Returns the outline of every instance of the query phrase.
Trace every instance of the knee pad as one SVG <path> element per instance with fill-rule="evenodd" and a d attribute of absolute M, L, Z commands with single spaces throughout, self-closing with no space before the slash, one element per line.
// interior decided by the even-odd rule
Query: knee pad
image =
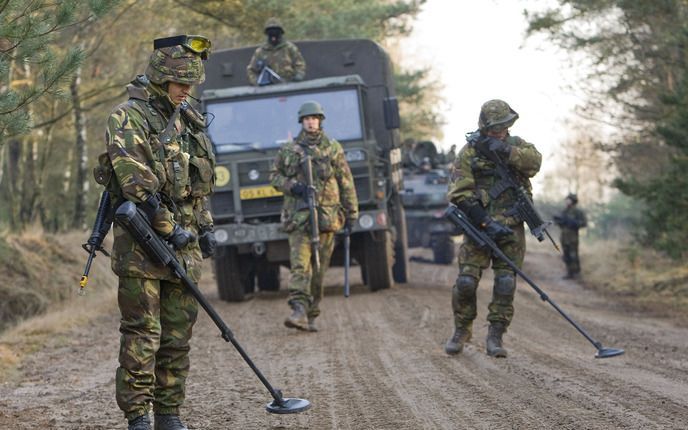
<path fill-rule="evenodd" d="M 515 278 L 513 274 L 502 274 L 495 277 L 494 286 L 494 293 L 498 295 L 509 296 L 513 295 L 515 291 L 516 286 L 516 282 Z"/>
<path fill-rule="evenodd" d="M 459 275 L 456 281 L 455 285 L 455 289 L 458 296 L 465 297 L 470 297 L 474 296 L 478 285 L 478 280 L 472 276 L 468 275 Z"/>

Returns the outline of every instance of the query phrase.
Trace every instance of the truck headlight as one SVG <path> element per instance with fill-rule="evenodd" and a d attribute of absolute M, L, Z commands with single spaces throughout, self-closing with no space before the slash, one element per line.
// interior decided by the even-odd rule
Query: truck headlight
<path fill-rule="evenodd" d="M 251 169 L 248 173 L 248 177 L 251 181 L 255 181 L 259 179 L 260 175 L 259 171 L 255 169 Z"/>
<path fill-rule="evenodd" d="M 345 154 L 347 162 L 352 162 L 365 161 L 366 159 L 366 152 L 360 149 L 355 149 L 353 150 L 345 151 Z"/>
<path fill-rule="evenodd" d="M 226 230 L 222 229 L 216 229 L 214 233 L 216 239 L 218 243 L 223 243 L 227 241 L 228 239 L 228 234 Z"/>
<path fill-rule="evenodd" d="M 374 224 L 374 220 L 372 216 L 368 214 L 364 214 L 359 218 L 359 222 L 360 226 L 364 229 L 368 229 L 372 228 Z"/>

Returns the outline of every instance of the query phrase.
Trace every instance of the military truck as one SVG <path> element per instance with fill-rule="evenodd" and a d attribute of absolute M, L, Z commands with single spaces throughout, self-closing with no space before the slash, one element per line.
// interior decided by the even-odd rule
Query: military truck
<path fill-rule="evenodd" d="M 421 141 L 413 144 L 404 155 L 404 191 L 402 195 L 403 205 L 405 209 L 408 234 L 408 247 L 418 247 L 431 248 L 433 253 L 433 261 L 438 264 L 450 264 L 455 256 L 455 246 L 453 237 L 459 234 L 454 225 L 444 218 L 444 213 L 448 205 L 447 194 L 449 180 L 446 154 L 439 153 L 434 143 L 430 141 Z"/>
<path fill-rule="evenodd" d="M 389 57 L 380 46 L 369 40 L 296 41 L 307 63 L 306 80 L 262 86 L 250 86 L 245 69 L 255 49 L 251 47 L 216 51 L 206 63 L 206 80 L 201 89 L 202 104 L 211 121 L 208 130 L 217 158 L 215 194 L 210 198 L 219 248 L 213 260 L 220 297 L 228 301 L 240 301 L 257 289 L 276 290 L 280 287 L 280 267 L 289 265 L 288 237 L 279 227 L 283 196 L 269 184 L 269 173 L 279 147 L 301 131 L 296 114 L 302 102 L 313 100 L 320 102 L 326 114 L 324 131 L 342 144 L 354 178 L 359 203 L 360 215 L 351 235 L 351 259 L 359 265 L 364 282 L 373 290 L 389 289 L 395 282 L 406 282 L 408 274 L 405 216 L 400 194 L 403 187 L 398 108 Z M 343 264 L 342 246 L 339 240 L 332 258 L 332 265 Z"/>

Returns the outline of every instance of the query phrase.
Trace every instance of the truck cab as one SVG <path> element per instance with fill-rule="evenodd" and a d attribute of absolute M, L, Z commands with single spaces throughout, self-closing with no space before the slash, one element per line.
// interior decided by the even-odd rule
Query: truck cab
<path fill-rule="evenodd" d="M 369 40 L 296 42 L 307 63 L 306 80 L 262 86 L 249 85 L 245 69 L 256 47 L 225 50 L 213 54 L 206 65 L 207 80 L 201 88 L 202 103 L 209 120 L 208 132 L 217 158 L 215 194 L 211 197 L 211 210 L 214 218 L 218 248 L 214 263 L 219 292 L 223 300 L 240 301 L 256 289 L 275 290 L 279 288 L 279 267 L 289 265 L 288 235 L 281 230 L 280 216 L 283 200 L 282 194 L 270 185 L 269 176 L 277 150 L 301 131 L 296 112 L 304 102 L 314 100 L 321 104 L 327 117 L 322 126 L 326 134 L 341 143 L 354 178 L 361 213 L 351 236 L 351 256 L 362 269 L 362 278 L 372 290 L 390 288 L 395 282 L 405 282 L 407 275 L 407 246 L 405 220 L 400 194 L 402 188 L 401 152 L 398 134 L 399 118 L 389 60 L 380 46 Z M 332 262 L 333 266 L 343 262 L 341 244 L 337 243 Z"/>

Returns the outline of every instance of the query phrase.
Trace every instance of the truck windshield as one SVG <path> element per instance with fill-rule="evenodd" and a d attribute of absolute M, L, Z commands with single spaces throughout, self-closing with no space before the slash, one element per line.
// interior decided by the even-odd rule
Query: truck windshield
<path fill-rule="evenodd" d="M 206 105 L 207 111 L 215 116 L 209 128 L 209 134 L 218 154 L 249 149 L 261 150 L 277 147 L 297 136 L 302 127 L 297 120 L 297 113 L 303 102 L 316 101 L 323 107 L 326 117 L 323 127 L 329 137 L 342 141 L 362 139 L 362 128 L 359 111 L 359 102 L 356 89 L 351 88 L 302 94 L 282 95 L 266 98 L 232 100 L 224 99 L 208 101 Z"/>

